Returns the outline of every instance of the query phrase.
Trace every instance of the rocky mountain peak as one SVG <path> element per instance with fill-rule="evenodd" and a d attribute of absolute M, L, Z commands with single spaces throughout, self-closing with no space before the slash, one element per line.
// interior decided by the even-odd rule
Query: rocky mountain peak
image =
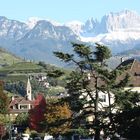
<path fill-rule="evenodd" d="M 96 42 L 104 44 L 110 47 L 110 48 L 114 54 L 127 50 L 134 48 L 140 44 L 140 15 L 133 11 L 126 10 L 116 13 L 110 13 L 106 15 L 99 21 L 93 18 L 90 18 L 84 23 L 78 21 L 74 21 L 64 24 L 60 24 L 54 21 L 50 20 L 35 18 L 31 18 L 28 22 L 24 23 L 19 21 L 9 19 L 5 17 L 0 17 L 0 45 L 6 48 L 17 55 L 24 57 L 28 57 L 28 59 L 41 60 L 45 61 L 50 62 L 50 61 L 55 63 L 56 58 L 54 57 L 52 52 L 56 49 L 62 51 L 70 52 L 71 48 L 71 42 L 80 42 L 92 44 Z"/>
<path fill-rule="evenodd" d="M 0 37 L 3 37 L 1 38 L 5 37 L 7 38 L 16 40 L 24 36 L 29 30 L 28 26 L 25 24 L 25 23 L 14 20 L 11 20 L 5 17 L 0 17 Z"/>
<path fill-rule="evenodd" d="M 118 30 L 127 29 L 140 28 L 140 15 L 139 15 L 135 12 L 133 11 L 126 10 L 122 11 L 118 13 L 111 13 L 107 15 L 104 16 L 101 21 L 99 28 L 103 30 L 99 31 L 103 33 L 107 32 L 110 32 Z"/>

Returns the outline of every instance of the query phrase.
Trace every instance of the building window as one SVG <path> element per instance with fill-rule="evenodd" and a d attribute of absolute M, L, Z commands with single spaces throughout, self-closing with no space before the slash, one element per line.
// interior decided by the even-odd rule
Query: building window
<path fill-rule="evenodd" d="M 136 73 L 135 71 L 134 76 L 140 76 L 140 73 Z"/>
<path fill-rule="evenodd" d="M 101 95 L 99 98 L 100 101 L 102 102 L 106 102 L 106 95 Z"/>
<path fill-rule="evenodd" d="M 28 106 L 26 105 L 20 105 L 20 109 L 28 109 Z"/>

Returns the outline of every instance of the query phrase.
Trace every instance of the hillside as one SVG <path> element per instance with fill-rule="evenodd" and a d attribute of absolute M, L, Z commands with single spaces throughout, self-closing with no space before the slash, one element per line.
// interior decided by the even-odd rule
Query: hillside
<path fill-rule="evenodd" d="M 4 49 L 0 47 L 0 67 L 4 66 L 11 65 L 14 63 L 22 62 L 23 60 L 20 58 L 12 54 Z"/>
<path fill-rule="evenodd" d="M 131 55 L 135 56 L 139 56 L 140 54 L 140 44 L 138 44 L 133 48 L 129 50 L 125 51 L 124 51 L 118 54 L 119 55 L 127 55 L 131 56 Z"/>
<path fill-rule="evenodd" d="M 43 72 L 44 70 L 44 68 L 40 66 L 39 65 L 32 62 L 18 62 L 20 63 L 15 63 L 9 66 L 7 66 L 0 68 L 0 73 L 3 74 L 1 73 L 8 74 L 13 74 L 19 73 L 23 73 L 27 74 L 25 73 Z"/>
<path fill-rule="evenodd" d="M 32 86 L 32 90 L 33 94 L 39 92 L 41 92 L 47 95 L 52 95 L 56 94 L 61 91 L 61 92 L 64 91 L 64 87 L 66 83 L 66 77 L 69 75 L 70 71 L 71 70 L 66 70 L 62 68 L 57 67 L 52 65 L 39 62 L 40 63 L 28 62 L 20 62 L 9 66 L 1 67 L 0 70 L 0 80 L 4 81 L 5 85 L 4 86 L 6 91 L 13 93 L 19 94 L 21 95 L 24 90 L 23 91 L 23 87 L 26 88 L 27 80 L 30 77 L 31 82 Z M 57 70 L 61 70 L 64 75 L 60 77 L 49 77 L 51 74 L 52 73 L 59 71 Z M 43 85 L 47 82 L 49 82 L 50 87 L 49 89 Z M 40 80 L 42 76 L 47 77 L 40 82 Z"/>

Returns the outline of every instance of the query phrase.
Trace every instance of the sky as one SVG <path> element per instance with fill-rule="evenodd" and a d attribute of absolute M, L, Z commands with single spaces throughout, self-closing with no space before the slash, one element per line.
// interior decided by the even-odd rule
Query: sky
<path fill-rule="evenodd" d="M 8 18 L 17 20 L 24 21 L 28 20 L 31 17 L 38 17 L 40 18 L 53 20 L 62 23 L 64 23 L 77 20 L 83 22 L 84 22 L 89 18 L 94 17 L 92 18 L 100 20 L 102 16 L 111 12 L 118 12 L 124 10 L 124 9 L 131 10 L 135 11 L 140 14 L 140 0 L 0 0 L 0 16 L 4 16 Z"/>

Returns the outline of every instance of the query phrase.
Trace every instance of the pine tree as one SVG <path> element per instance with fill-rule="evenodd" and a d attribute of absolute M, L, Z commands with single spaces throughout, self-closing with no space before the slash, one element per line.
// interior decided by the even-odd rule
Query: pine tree
<path fill-rule="evenodd" d="M 68 91 L 68 92 L 70 96 L 68 100 L 71 106 L 71 109 L 77 113 L 77 115 L 82 109 L 82 113 L 74 119 L 76 120 L 78 117 L 78 121 L 80 117 L 85 119 L 86 118 L 85 116 L 89 114 L 87 113 L 91 113 L 95 116 L 92 128 L 93 129 L 95 130 L 95 140 L 99 139 L 101 129 L 100 127 L 99 112 L 98 108 L 99 100 L 99 87 L 98 82 L 99 78 L 98 71 L 99 67 L 103 67 L 104 60 L 109 58 L 111 55 L 111 54 L 108 48 L 105 46 L 97 44 L 96 48 L 96 52 L 93 52 L 90 47 L 83 44 L 73 44 L 74 49 L 74 53 L 78 56 L 74 56 L 73 54 L 69 54 L 60 52 L 54 52 L 55 55 L 61 59 L 66 62 L 70 62 L 70 61 L 77 65 L 77 70 L 72 72 L 69 81 L 67 85 Z M 87 75 L 90 74 L 91 78 L 94 79 L 94 83 L 91 88 L 90 86 Z M 87 102 L 85 98 L 81 98 L 81 96 L 85 93 L 87 93 L 88 94 L 85 96 L 89 96 L 91 101 L 89 102 Z M 88 108 L 84 109 L 85 108 L 84 106 L 85 104 L 89 104 Z M 89 110 L 91 107 L 92 105 L 94 109 L 93 109 L 88 112 L 86 111 Z M 95 92 L 95 95 L 93 95 L 93 92 Z"/>
<path fill-rule="evenodd" d="M 74 53 L 72 54 L 60 52 L 54 52 L 55 55 L 66 63 L 73 62 L 76 68 L 75 69 L 70 75 L 68 79 L 67 86 L 69 96 L 65 100 L 70 103 L 69 104 L 73 112 L 73 116 L 72 120 L 74 125 L 73 128 L 78 129 L 82 124 L 82 128 L 90 130 L 91 128 L 93 131 L 95 136 L 95 140 L 99 140 L 100 138 L 100 132 L 103 130 L 106 136 L 110 135 L 114 135 L 117 131 L 117 128 L 114 116 L 118 113 L 122 112 L 124 108 L 121 108 L 121 102 L 123 106 L 123 104 L 121 100 L 121 96 L 119 95 L 123 95 L 125 91 L 124 92 L 124 87 L 128 84 L 129 78 L 128 74 L 122 79 L 121 80 L 117 80 L 117 79 L 122 73 L 126 68 L 116 69 L 112 71 L 109 71 L 106 66 L 105 61 L 107 59 L 111 57 L 111 53 L 110 51 L 106 46 L 98 44 L 95 44 L 95 51 L 92 50 L 91 47 L 83 44 L 72 44 L 73 46 Z M 103 93 L 108 96 L 109 103 L 107 106 L 103 106 L 102 101 L 101 103 L 100 94 Z M 83 121 L 86 120 L 87 116 L 93 116 L 93 120 L 92 123 L 87 122 Z M 113 103 L 111 102 L 112 98 L 115 99 Z M 117 108 L 119 110 L 116 112 Z"/>

